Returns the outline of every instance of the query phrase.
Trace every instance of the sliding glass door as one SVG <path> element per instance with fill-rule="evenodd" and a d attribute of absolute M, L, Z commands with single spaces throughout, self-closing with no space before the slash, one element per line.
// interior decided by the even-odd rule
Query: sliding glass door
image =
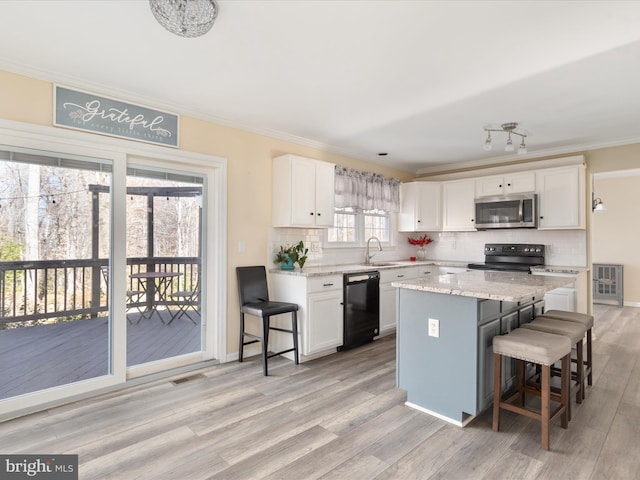
<path fill-rule="evenodd" d="M 0 419 L 24 411 L 123 384 L 129 379 L 225 357 L 224 321 L 226 317 L 226 163 L 223 159 L 147 145 L 135 146 L 115 140 L 95 140 L 83 134 L 42 127 L 26 132 L 10 129 L 0 119 Z"/>
<path fill-rule="evenodd" d="M 127 367 L 186 355 L 202 351 L 203 312 L 200 295 L 204 273 L 202 254 L 202 222 L 204 177 L 155 168 L 129 166 L 127 175 Z"/>
<path fill-rule="evenodd" d="M 110 235 L 111 203 L 109 195 L 99 195 L 101 191 L 109 191 L 112 179 L 110 162 L 106 160 L 0 146 L 0 400 L 111 374 L 111 326 L 106 277 L 110 255 Z"/>

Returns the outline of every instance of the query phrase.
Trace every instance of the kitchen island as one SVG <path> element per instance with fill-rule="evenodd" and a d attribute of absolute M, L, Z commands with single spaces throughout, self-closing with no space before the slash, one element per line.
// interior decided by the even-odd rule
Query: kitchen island
<path fill-rule="evenodd" d="M 567 285 L 571 279 L 506 272 L 473 271 L 463 273 L 425 277 L 421 279 L 392 282 L 397 289 L 397 386 L 407 391 L 407 405 L 461 426 L 465 425 L 490 405 L 493 395 L 492 338 L 496 335 L 506 333 L 542 313 L 544 306 L 543 296 L 546 292 Z M 513 380 L 513 369 L 505 365 L 502 381 L 503 390 L 509 388 Z"/>

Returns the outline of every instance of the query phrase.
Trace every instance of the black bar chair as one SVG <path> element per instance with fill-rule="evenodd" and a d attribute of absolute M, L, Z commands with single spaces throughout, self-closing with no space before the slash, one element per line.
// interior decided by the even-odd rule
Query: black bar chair
<path fill-rule="evenodd" d="M 240 325 L 239 362 L 243 362 L 243 354 L 244 346 L 253 343 L 262 342 L 262 355 L 264 376 L 268 376 L 268 358 L 290 352 L 294 352 L 294 359 L 296 366 L 299 362 L 298 348 L 297 313 L 299 306 L 293 303 L 269 301 L 268 288 L 266 276 L 266 270 L 264 266 L 249 266 L 247 267 L 237 267 L 236 269 L 240 306 Z M 269 330 L 274 330 L 293 334 L 293 348 L 268 354 Z M 256 335 L 245 331 L 245 313 L 262 319 L 262 335 Z M 270 326 L 270 316 L 291 313 L 292 325 L 291 330 Z M 245 341 L 245 337 L 250 337 L 251 341 Z"/>

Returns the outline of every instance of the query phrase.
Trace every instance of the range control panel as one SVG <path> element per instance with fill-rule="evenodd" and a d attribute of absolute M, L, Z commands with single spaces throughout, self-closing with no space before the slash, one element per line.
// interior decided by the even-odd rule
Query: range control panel
<path fill-rule="evenodd" d="M 484 250 L 485 256 L 533 256 L 544 257 L 545 253 L 545 245 L 541 244 L 486 244 Z"/>

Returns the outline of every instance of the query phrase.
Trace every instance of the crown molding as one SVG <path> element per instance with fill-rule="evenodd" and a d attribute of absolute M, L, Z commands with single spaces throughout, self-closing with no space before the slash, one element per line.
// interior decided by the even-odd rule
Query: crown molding
<path fill-rule="evenodd" d="M 416 171 L 416 175 L 426 175 L 442 173 L 454 170 L 467 169 L 465 170 L 482 168 L 491 165 L 495 165 L 514 161 L 529 162 L 540 161 L 537 159 L 558 155 L 577 154 L 592 150 L 626 145 L 640 143 L 640 136 L 609 142 L 599 142 L 587 143 L 555 148 L 551 148 L 524 155 L 512 155 L 486 158 L 484 159 L 465 162 L 452 163 L 423 168 Z"/>
<path fill-rule="evenodd" d="M 419 176 L 435 175 L 459 169 L 472 170 L 512 162 L 532 162 L 539 158 L 557 155 L 575 154 L 590 150 L 640 143 L 640 136 L 634 137 L 613 142 L 588 143 L 537 151 L 523 155 L 514 154 L 490 157 L 471 161 L 440 164 L 434 166 L 415 169 L 405 163 L 389 165 L 391 158 L 385 161 L 374 159 L 355 151 L 338 147 L 319 141 L 213 115 L 191 109 L 179 104 L 156 98 L 133 93 L 129 91 L 115 88 L 104 84 L 88 82 L 79 78 L 59 72 L 21 64 L 0 58 L 0 70 L 52 83 L 57 83 L 76 88 L 156 108 L 170 111 L 199 120 L 271 138 L 369 163 L 383 165 Z"/>
<path fill-rule="evenodd" d="M 635 168 L 637 169 L 622 170 L 607 172 L 594 173 L 593 176 L 594 179 L 603 179 L 616 178 L 636 176 L 640 176 L 640 169 Z"/>
<path fill-rule="evenodd" d="M 190 109 L 182 105 L 155 98 L 133 93 L 126 90 L 117 89 L 107 85 L 89 82 L 73 76 L 54 71 L 42 69 L 15 63 L 0 58 L 0 69 L 12 73 L 51 83 L 56 83 L 83 90 L 155 108 L 171 111 L 181 115 L 254 134 L 288 142 L 301 146 L 315 149 L 370 163 L 376 163 L 361 154 L 350 150 L 337 147 L 318 141 L 283 132 L 236 121 Z M 414 173 L 411 168 L 399 166 L 393 166 L 398 170 Z"/>

